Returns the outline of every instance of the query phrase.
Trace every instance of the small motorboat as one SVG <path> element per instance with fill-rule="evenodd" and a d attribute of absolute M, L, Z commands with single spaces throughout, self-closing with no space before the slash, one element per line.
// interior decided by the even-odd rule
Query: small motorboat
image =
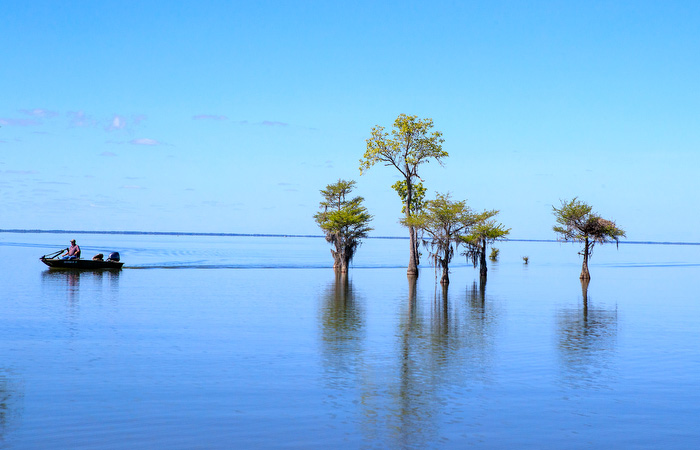
<path fill-rule="evenodd" d="M 113 269 L 120 270 L 124 263 L 120 261 L 120 256 L 118 252 L 112 252 L 106 260 L 102 259 L 101 255 L 97 255 L 101 258 L 85 259 L 76 258 L 74 259 L 65 259 L 57 257 L 66 250 L 60 250 L 60 251 L 40 257 L 39 259 L 51 269 L 64 269 L 87 270 L 92 270 Z"/>

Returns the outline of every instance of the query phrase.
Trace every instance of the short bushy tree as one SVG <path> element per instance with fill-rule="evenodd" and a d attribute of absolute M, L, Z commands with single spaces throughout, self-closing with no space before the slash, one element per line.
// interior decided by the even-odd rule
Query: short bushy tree
<path fill-rule="evenodd" d="M 330 250 L 334 260 L 334 270 L 345 274 L 348 270 L 349 264 L 361 242 L 361 239 L 366 237 L 368 232 L 372 230 L 369 226 L 372 217 L 363 205 L 364 199 L 359 196 L 349 199 L 348 198 L 355 185 L 355 181 L 348 181 L 340 179 L 335 183 L 327 185 L 326 189 L 320 191 L 324 198 L 319 204 L 321 211 L 313 215 L 316 221 L 325 234 L 326 240 L 336 248 Z"/>
<path fill-rule="evenodd" d="M 498 210 L 491 210 L 475 215 L 475 223 L 472 227 L 469 234 L 463 239 L 467 245 L 467 249 L 464 253 L 469 261 L 470 259 L 476 268 L 478 261 L 480 268 L 480 276 L 484 281 L 487 276 L 487 270 L 486 255 L 487 245 L 491 244 L 495 241 L 505 239 L 511 229 L 506 229 L 502 224 L 493 219 L 499 212 Z"/>
<path fill-rule="evenodd" d="M 574 198 L 569 202 L 562 200 L 559 208 L 553 206 L 553 212 L 557 224 L 552 229 L 559 234 L 559 240 L 575 242 L 581 242 L 585 245 L 580 253 L 583 257 L 582 270 L 579 279 L 590 280 L 590 275 L 588 267 L 588 261 L 596 243 L 602 244 L 612 242 L 619 243 L 619 239 L 626 236 L 625 231 L 617 227 L 614 221 L 604 219 L 597 214 L 592 212 L 591 206 Z"/>

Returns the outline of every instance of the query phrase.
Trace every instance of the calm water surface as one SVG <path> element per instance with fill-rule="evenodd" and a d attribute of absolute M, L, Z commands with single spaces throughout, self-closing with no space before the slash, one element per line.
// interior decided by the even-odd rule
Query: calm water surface
<path fill-rule="evenodd" d="M 405 275 L 408 241 L 369 239 L 360 249 L 349 278 L 334 276 L 326 242 L 316 238 L 76 235 L 84 256 L 118 250 L 127 266 L 120 272 L 49 272 L 37 257 L 68 245 L 69 235 L 0 233 L 0 447 L 10 449 L 227 448 L 646 448 L 694 449 L 700 447 L 700 246 L 625 245 L 597 248 L 591 263 L 592 282 L 584 291 L 578 279 L 580 264 L 577 247 L 554 243 L 500 242 L 501 260 L 490 265 L 488 283 L 479 285 L 478 271 L 457 259 L 448 291 L 436 287 L 433 269 L 425 266 L 416 284 L 409 283 Z"/>

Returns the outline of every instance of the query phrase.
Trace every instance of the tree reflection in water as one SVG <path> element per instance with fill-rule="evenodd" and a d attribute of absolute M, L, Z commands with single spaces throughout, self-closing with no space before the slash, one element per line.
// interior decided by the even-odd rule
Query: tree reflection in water
<path fill-rule="evenodd" d="M 364 310 L 346 275 L 338 275 L 324 292 L 320 316 L 322 357 L 326 382 L 334 392 L 327 397 L 339 413 L 357 417 L 362 431 L 363 440 L 378 447 L 423 448 L 435 440 L 443 420 L 460 421 L 451 413 L 462 409 L 466 391 L 488 384 L 492 376 L 496 315 L 489 304 L 484 285 L 475 283 L 462 292 L 452 285 L 451 292 L 439 285 L 431 295 L 422 298 L 415 277 L 408 279 L 407 298 L 400 299 L 395 335 L 397 345 L 387 348 L 372 348 Z"/>
<path fill-rule="evenodd" d="M 588 294 L 589 280 L 581 280 L 582 292 L 582 305 L 578 308 L 560 310 L 558 314 L 558 348 L 561 359 L 564 383 L 573 388 L 602 389 L 608 386 L 612 372 L 610 365 L 614 359 L 616 349 L 618 314 L 616 309 L 607 309 L 592 306 Z"/>
<path fill-rule="evenodd" d="M 394 444 L 401 448 L 422 448 L 430 442 L 434 442 L 441 416 L 447 415 L 446 405 L 461 401 L 463 389 L 469 389 L 485 380 L 492 369 L 491 358 L 493 351 L 493 324 L 486 308 L 485 285 L 474 282 L 472 289 L 467 288 L 466 303 L 449 296 L 447 287 L 437 286 L 433 297 L 429 314 L 424 314 L 416 294 L 416 280 L 409 280 L 409 293 L 407 313 L 402 316 L 399 325 L 399 366 L 397 386 L 389 389 L 396 392 L 389 397 L 395 399 L 396 405 L 392 405 L 387 412 L 387 428 L 392 431 Z"/>
<path fill-rule="evenodd" d="M 347 273 L 337 273 L 334 282 L 330 284 L 325 293 L 321 313 L 322 347 L 321 351 L 327 379 L 332 387 L 355 387 L 355 381 L 353 374 L 357 374 L 361 367 L 364 332 L 363 312 L 358 303 Z"/>

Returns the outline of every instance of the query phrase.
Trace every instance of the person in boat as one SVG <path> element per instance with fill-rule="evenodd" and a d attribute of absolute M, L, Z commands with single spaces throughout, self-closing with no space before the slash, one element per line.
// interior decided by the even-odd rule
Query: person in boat
<path fill-rule="evenodd" d="M 70 241 L 71 245 L 70 247 L 63 251 L 68 253 L 64 256 L 61 259 L 67 260 L 72 259 L 80 259 L 80 256 L 81 252 L 80 248 L 76 243 L 76 239 L 75 241 L 74 239 Z"/>

